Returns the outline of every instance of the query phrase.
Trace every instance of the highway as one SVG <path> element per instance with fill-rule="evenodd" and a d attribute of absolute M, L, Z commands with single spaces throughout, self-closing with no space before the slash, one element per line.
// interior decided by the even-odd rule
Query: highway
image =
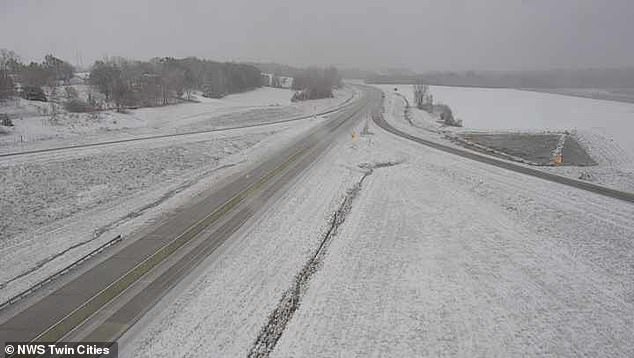
<path fill-rule="evenodd" d="M 285 148 L 270 155 L 267 160 L 252 168 L 227 178 L 222 185 L 148 230 L 140 237 L 131 239 L 106 258 L 56 286 L 45 294 L 26 298 L 16 307 L 9 307 L 0 318 L 0 342 L 29 341 L 50 342 L 69 337 L 83 337 L 87 341 L 114 341 L 124 333 L 173 287 L 226 240 L 257 211 L 266 206 L 268 201 L 285 188 L 329 146 L 335 136 L 346 134 L 359 119 L 366 117 L 381 105 L 381 92 L 375 89 L 360 87 L 361 95 L 354 101 L 340 108 L 314 130 Z"/>

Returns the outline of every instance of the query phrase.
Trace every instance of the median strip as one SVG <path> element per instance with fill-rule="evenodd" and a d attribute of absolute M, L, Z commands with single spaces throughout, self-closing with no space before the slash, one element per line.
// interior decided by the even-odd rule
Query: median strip
<path fill-rule="evenodd" d="M 359 167 L 366 170 L 360 180 L 349 190 L 338 208 L 333 214 L 328 224 L 328 229 L 322 238 L 316 250 L 296 276 L 291 287 L 285 291 L 273 312 L 269 315 L 268 319 L 251 348 L 248 355 L 249 358 L 256 358 L 268 357 L 281 337 L 287 325 L 299 307 L 302 299 L 307 290 L 311 277 L 319 270 L 322 265 L 329 247 L 341 226 L 345 222 L 347 214 L 351 211 L 353 202 L 360 192 L 365 179 L 371 175 L 375 169 L 393 166 L 401 163 L 399 162 L 370 163 L 359 164 Z"/>

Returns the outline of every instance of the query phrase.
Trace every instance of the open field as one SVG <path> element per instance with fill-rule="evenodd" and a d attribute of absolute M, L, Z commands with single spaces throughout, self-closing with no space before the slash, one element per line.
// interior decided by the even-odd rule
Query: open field
<path fill-rule="evenodd" d="M 551 133 L 563 133 L 567 131 L 575 141 L 565 148 L 565 155 L 579 156 L 580 151 L 586 152 L 591 160 L 580 160 L 581 166 L 570 165 L 558 166 L 541 166 L 540 170 L 577 179 L 581 179 L 627 191 L 634 191 L 634 154 L 629 134 L 634 123 L 634 104 L 595 100 L 532 92 L 504 89 L 430 87 L 434 100 L 446 103 L 451 107 L 457 117 L 463 120 L 464 128 L 448 127 L 439 125 L 435 117 L 415 108 L 410 109 L 411 124 L 404 118 L 405 104 L 403 100 L 394 90 L 408 98 L 409 102 L 414 103 L 412 85 L 380 85 L 386 94 L 386 112 L 395 117 L 400 116 L 404 120 L 392 124 L 401 130 L 410 131 L 421 137 L 445 143 L 459 139 L 461 134 L 475 133 L 486 134 L 504 134 L 539 135 Z M 583 163 L 593 163 L 597 164 L 588 166 Z M 514 160 L 524 160 L 516 156 Z"/>
<path fill-rule="evenodd" d="M 634 104 L 575 97 L 510 89 L 491 89 L 430 86 L 435 100 L 450 105 L 456 117 L 463 119 L 465 129 L 487 130 L 560 131 L 589 131 L 596 132 L 615 142 L 634 157 L 634 144 L 629 135 L 634 129 Z"/>
<path fill-rule="evenodd" d="M 579 97 L 622 102 L 634 103 L 634 88 L 534 88 L 536 89 L 530 88 L 528 90 L 540 92 L 556 94 Z"/>
<path fill-rule="evenodd" d="M 0 113 L 8 113 L 13 119 L 14 127 L 2 127 L 4 131 L 0 135 L 0 153 L 35 150 L 44 148 L 132 138 L 136 137 L 180 133 L 201 130 L 207 130 L 269 122 L 281 119 L 317 113 L 335 107 L 352 96 L 354 92 L 349 87 L 336 91 L 334 98 L 294 103 L 289 102 L 293 92 L 286 89 L 260 88 L 252 91 L 227 96 L 221 99 L 212 99 L 199 96 L 193 96 L 198 102 L 130 110 L 125 113 L 121 113 L 111 110 L 94 113 L 69 113 L 56 106 L 58 112 L 53 119 L 50 113 L 51 104 L 20 99 L 11 100 L 0 104 Z"/>

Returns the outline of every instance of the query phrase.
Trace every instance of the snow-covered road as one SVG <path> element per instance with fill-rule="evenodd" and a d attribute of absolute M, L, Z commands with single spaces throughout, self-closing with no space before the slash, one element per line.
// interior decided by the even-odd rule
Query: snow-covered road
<path fill-rule="evenodd" d="M 244 166 L 256 163 L 264 154 L 313 128 L 322 119 L 309 118 L 305 120 L 215 132 L 163 138 L 0 158 L 0 256 L 0 304 L 117 236 L 129 237 L 190 200 L 197 194 L 211 187 L 220 179 Z M 326 110 L 346 101 L 355 92 L 348 88 L 332 99 L 268 108 L 260 93 L 238 95 L 197 104 L 147 109 L 155 116 L 146 113 L 145 125 L 134 129 L 119 128 L 104 132 L 85 132 L 85 141 L 98 142 L 147 133 L 162 134 L 185 130 L 204 130 L 217 127 L 264 123 L 300 114 L 311 115 L 317 110 Z M 74 143 L 77 134 L 69 132 L 56 139 L 44 139 L 34 142 L 30 150 Z M 206 111 L 194 121 L 187 121 L 180 117 L 197 109 Z M 180 128 L 164 119 L 169 114 L 176 115 L 175 120 L 182 120 Z M 259 107 L 244 107 L 244 103 Z M 140 109 L 132 116 L 139 116 Z"/>
<path fill-rule="evenodd" d="M 301 292 L 299 304 L 270 355 L 279 357 L 382 356 L 634 356 L 634 265 L 634 205 L 440 152 L 390 135 L 366 120 L 352 136 L 340 137 L 336 145 L 272 206 L 247 225 L 193 276 L 157 307 L 123 340 L 123 356 L 243 356 L 248 354 L 285 292 L 293 287 L 297 275 L 316 252 L 328 227 L 329 218 L 372 163 L 393 162 L 399 165 L 375 169 L 366 178 L 346 218 L 327 247 L 324 259 Z"/>

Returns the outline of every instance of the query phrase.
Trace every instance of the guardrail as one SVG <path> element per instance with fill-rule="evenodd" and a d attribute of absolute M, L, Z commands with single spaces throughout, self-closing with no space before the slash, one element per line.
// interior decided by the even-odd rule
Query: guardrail
<path fill-rule="evenodd" d="M 13 296 L 4 302 L 0 304 L 0 310 L 2 310 L 9 306 L 14 304 L 28 296 L 44 286 L 50 283 L 56 279 L 66 274 L 89 259 L 94 257 L 108 248 L 118 243 L 123 240 L 122 235 L 117 235 L 116 237 L 103 244 L 62 269 L 42 280 L 25 290 Z"/>

